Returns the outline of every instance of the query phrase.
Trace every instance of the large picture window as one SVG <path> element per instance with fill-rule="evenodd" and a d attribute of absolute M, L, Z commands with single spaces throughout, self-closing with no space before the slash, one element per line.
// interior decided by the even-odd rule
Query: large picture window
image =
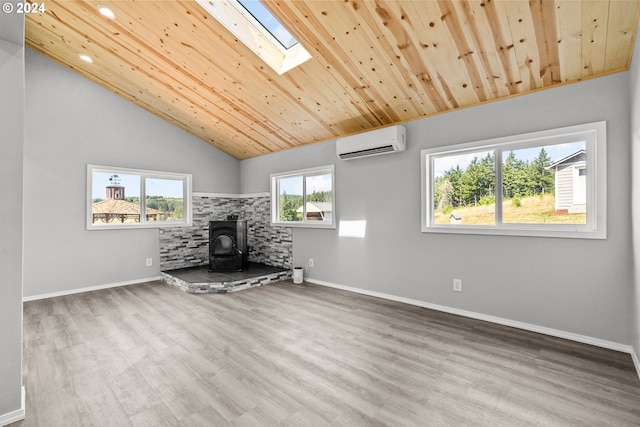
<path fill-rule="evenodd" d="M 272 224 L 292 226 L 327 228 L 335 228 L 334 165 L 320 167 L 271 175 L 271 194 Z"/>
<path fill-rule="evenodd" d="M 191 175 L 163 172 L 91 165 L 87 167 L 87 190 L 88 194 L 87 213 L 87 229 L 97 229 L 152 227 L 181 226 L 191 225 Z"/>
<path fill-rule="evenodd" d="M 587 124 L 444 147 L 422 150 L 423 184 L 422 188 L 423 232 L 519 235 L 557 237 L 606 238 L 606 122 Z"/>

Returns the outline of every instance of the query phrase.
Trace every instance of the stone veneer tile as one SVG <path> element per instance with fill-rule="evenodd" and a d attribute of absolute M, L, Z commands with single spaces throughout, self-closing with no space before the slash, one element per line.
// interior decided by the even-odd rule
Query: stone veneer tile
<path fill-rule="evenodd" d="M 287 227 L 275 227 L 270 225 L 270 198 L 268 195 L 244 198 L 193 196 L 193 227 L 160 228 L 160 264 L 161 270 L 169 270 L 188 267 L 208 265 L 208 231 L 209 221 L 216 220 L 225 220 L 228 215 L 235 214 L 240 220 L 247 219 L 248 229 L 248 257 L 249 261 L 288 269 L 292 269 L 292 230 Z"/>
<path fill-rule="evenodd" d="M 285 271 L 268 274 L 262 276 L 231 282 L 221 282 L 193 283 L 185 281 L 166 272 L 161 273 L 162 280 L 169 284 L 178 288 L 188 293 L 224 293 L 235 292 L 246 289 L 258 287 L 263 285 L 290 279 L 292 278 L 292 273 L 290 269 Z"/>

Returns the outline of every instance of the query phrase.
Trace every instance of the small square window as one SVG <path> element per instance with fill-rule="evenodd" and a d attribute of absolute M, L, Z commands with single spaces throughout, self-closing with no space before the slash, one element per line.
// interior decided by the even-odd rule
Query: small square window
<path fill-rule="evenodd" d="M 334 165 L 271 175 L 272 224 L 280 225 L 326 228 L 335 228 L 335 194 Z"/>

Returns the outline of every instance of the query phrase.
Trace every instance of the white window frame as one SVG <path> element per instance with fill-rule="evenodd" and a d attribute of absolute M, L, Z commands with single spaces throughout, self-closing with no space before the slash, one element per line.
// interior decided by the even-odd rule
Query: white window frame
<path fill-rule="evenodd" d="M 110 230 L 117 229 L 150 228 L 183 227 L 192 226 L 192 175 L 190 174 L 157 171 L 87 164 L 87 191 L 86 226 L 87 230 Z M 150 178 L 161 179 L 182 180 L 183 184 L 184 211 L 182 221 L 172 221 L 168 222 L 156 221 L 147 221 L 145 215 L 140 215 L 140 222 L 130 223 L 124 223 L 118 222 L 94 224 L 92 221 L 92 211 L 93 197 L 92 193 L 93 175 L 94 172 L 135 175 L 140 177 L 140 194 L 141 212 L 146 212 L 146 206 L 145 179 Z"/>
<path fill-rule="evenodd" d="M 324 166 L 304 169 L 280 173 L 274 173 L 270 175 L 271 197 L 271 225 L 280 226 L 310 228 L 319 228 L 336 229 L 336 205 L 335 182 L 335 167 L 333 164 Z M 309 176 L 319 175 L 330 174 L 331 178 L 332 210 L 331 221 L 306 220 L 306 178 Z M 295 177 L 301 175 L 303 184 L 303 210 L 302 221 L 279 221 L 279 194 L 280 193 L 279 180 L 285 178 Z"/>
<path fill-rule="evenodd" d="M 606 216 L 607 208 L 606 175 L 606 121 L 595 122 L 523 134 L 502 137 L 454 145 L 421 150 L 421 202 L 422 217 L 421 231 L 427 233 L 478 234 L 524 236 L 574 238 L 606 239 Z M 502 162 L 511 150 L 576 141 L 580 139 L 586 141 L 586 148 L 587 220 L 587 224 L 524 224 L 502 223 Z M 434 211 L 433 159 L 443 155 L 463 154 L 483 150 L 495 150 L 496 174 L 495 190 L 496 200 L 495 205 L 496 225 L 449 224 L 435 224 L 433 220 Z"/>

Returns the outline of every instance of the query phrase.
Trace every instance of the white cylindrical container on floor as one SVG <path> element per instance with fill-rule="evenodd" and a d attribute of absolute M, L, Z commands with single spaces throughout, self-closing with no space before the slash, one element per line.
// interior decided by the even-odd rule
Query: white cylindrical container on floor
<path fill-rule="evenodd" d="M 303 282 L 303 268 L 301 267 L 295 267 L 293 271 L 293 283 L 298 284 L 304 283 Z"/>

